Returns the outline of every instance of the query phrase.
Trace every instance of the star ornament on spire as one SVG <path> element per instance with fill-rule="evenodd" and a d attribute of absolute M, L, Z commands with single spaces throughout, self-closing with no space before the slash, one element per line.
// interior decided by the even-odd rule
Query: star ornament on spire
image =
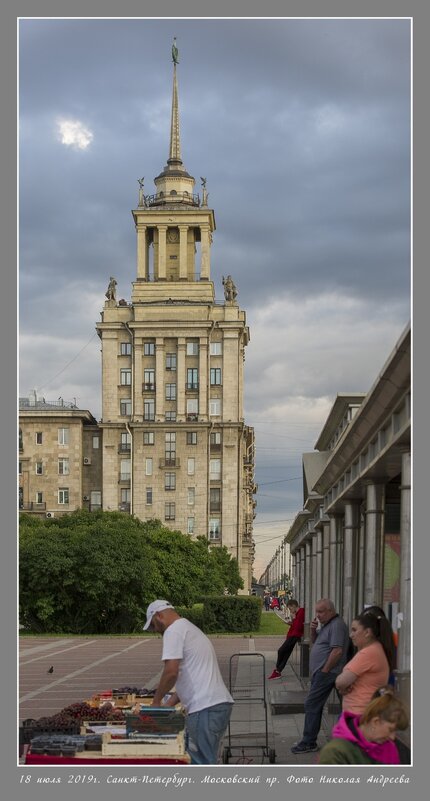
<path fill-rule="evenodd" d="M 174 64 L 178 64 L 179 63 L 178 58 L 178 49 L 176 43 L 176 37 L 174 37 L 172 47 L 172 60 Z"/>

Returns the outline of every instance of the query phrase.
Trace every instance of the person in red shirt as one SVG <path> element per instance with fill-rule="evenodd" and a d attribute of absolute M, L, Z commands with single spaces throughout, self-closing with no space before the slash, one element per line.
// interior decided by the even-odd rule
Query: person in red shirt
<path fill-rule="evenodd" d="M 275 679 L 280 678 L 290 656 L 297 642 L 300 641 L 303 635 L 304 627 L 305 611 L 303 607 L 299 607 L 297 600 L 292 599 L 286 604 L 292 618 L 292 622 L 287 633 L 285 642 L 281 646 L 278 651 L 277 662 L 274 670 L 268 679 Z"/>

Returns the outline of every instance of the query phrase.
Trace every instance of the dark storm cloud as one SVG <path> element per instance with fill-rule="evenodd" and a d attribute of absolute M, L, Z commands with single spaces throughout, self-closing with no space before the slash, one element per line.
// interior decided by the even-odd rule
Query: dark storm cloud
<path fill-rule="evenodd" d="M 144 175 L 148 195 L 168 156 L 172 76 L 170 49 L 173 36 L 178 38 L 180 64 L 178 70 L 182 152 L 185 167 L 197 180 L 204 175 L 217 224 L 212 251 L 212 274 L 218 300 L 222 299 L 221 275 L 232 274 L 251 329 L 251 341 L 246 353 L 246 419 L 257 431 L 257 481 L 284 480 L 260 495 L 257 521 L 293 518 L 301 503 L 301 451 L 311 451 L 337 391 L 367 391 L 409 317 L 410 253 L 410 33 L 408 20 L 117 20 L 27 20 L 20 22 L 20 309 L 22 394 L 45 381 L 44 395 L 76 397 L 99 418 L 101 414 L 99 346 L 92 338 L 110 275 L 118 280 L 118 296 L 129 299 L 136 272 L 136 241 L 131 209 L 137 204 L 138 178 Z M 90 144 L 82 150 L 61 143 L 58 131 L 59 119 L 77 121 L 94 136 Z M 281 430 L 286 449 L 276 450 Z M 277 544 L 268 544 L 263 552 L 270 556 Z"/>

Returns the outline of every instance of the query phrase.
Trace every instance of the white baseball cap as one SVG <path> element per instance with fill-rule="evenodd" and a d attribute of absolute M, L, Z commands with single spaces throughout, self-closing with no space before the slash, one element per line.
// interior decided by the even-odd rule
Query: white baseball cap
<path fill-rule="evenodd" d="M 147 630 L 151 624 L 153 615 L 166 609 L 173 609 L 174 607 L 167 601 L 158 599 L 153 602 L 148 606 L 146 614 L 147 618 L 146 622 L 142 630 Z"/>

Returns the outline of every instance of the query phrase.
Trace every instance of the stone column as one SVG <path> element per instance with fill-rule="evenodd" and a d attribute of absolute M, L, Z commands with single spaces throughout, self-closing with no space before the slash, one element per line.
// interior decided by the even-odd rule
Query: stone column
<path fill-rule="evenodd" d="M 158 225 L 158 269 L 157 276 L 158 280 L 166 281 L 166 239 L 167 225 Z"/>
<path fill-rule="evenodd" d="M 305 592 L 305 570 L 306 558 L 305 547 L 306 546 L 302 545 L 299 550 L 300 554 L 300 581 L 299 590 L 300 600 L 300 604 L 304 606 L 306 601 Z"/>
<path fill-rule="evenodd" d="M 309 631 L 309 624 L 313 617 L 312 596 L 312 541 L 307 541 L 305 545 L 305 620 L 308 625 L 308 633 Z"/>
<path fill-rule="evenodd" d="M 385 500 L 384 485 L 368 482 L 366 486 L 366 536 L 365 559 L 364 604 L 369 605 L 375 604 L 382 605 L 382 552 L 383 538 L 382 534 L 384 514 L 384 504 Z"/>
<path fill-rule="evenodd" d="M 364 607 L 364 595 L 365 573 L 365 517 L 360 508 L 359 548 L 358 549 L 358 569 L 357 592 L 357 611 L 360 612 Z"/>
<path fill-rule="evenodd" d="M 330 597 L 329 585 L 330 567 L 330 553 L 329 548 L 330 526 L 329 522 L 323 522 L 323 547 L 322 564 L 323 562 L 322 571 L 322 584 L 321 597 L 326 598 Z"/>
<path fill-rule="evenodd" d="M 323 592 L 322 588 L 323 584 L 323 533 L 321 529 L 318 529 L 316 536 L 316 559 L 314 563 L 316 568 L 315 575 L 315 603 L 323 597 Z"/>
<path fill-rule="evenodd" d="M 410 702 L 411 641 L 411 455 L 410 450 L 406 450 L 402 453 L 401 496 L 400 543 L 400 602 L 399 607 L 400 621 L 397 661 L 397 681 L 401 697 L 409 706 Z"/>
<path fill-rule="evenodd" d="M 345 516 L 343 546 L 343 597 L 342 616 L 345 623 L 349 626 L 353 617 L 356 612 L 355 608 L 356 602 L 357 556 L 357 547 L 359 531 L 359 506 L 357 502 L 346 501 L 345 504 Z"/>
<path fill-rule="evenodd" d="M 310 607 L 313 611 L 315 609 L 316 601 L 320 598 L 317 598 L 317 581 L 318 583 L 317 574 L 317 532 L 312 532 L 312 538 L 310 543 L 311 547 L 311 584 L 310 603 Z"/>
<path fill-rule="evenodd" d="M 342 550 L 343 516 L 339 514 L 329 514 L 330 521 L 329 542 L 330 568 L 329 579 L 329 597 L 333 602 L 338 612 L 341 604 L 341 593 L 340 589 L 342 580 L 342 563 L 341 558 Z"/>
<path fill-rule="evenodd" d="M 178 338 L 177 363 L 177 417 L 178 421 L 184 421 L 186 418 L 186 394 L 185 390 L 186 382 L 186 370 L 185 361 L 186 341 L 184 337 Z"/>
<path fill-rule="evenodd" d="M 179 280 L 187 280 L 188 274 L 188 225 L 179 225 L 180 242 L 179 263 Z"/>
<path fill-rule="evenodd" d="M 203 224 L 200 226 L 201 236 L 201 255 L 200 278 L 202 280 L 209 280 L 210 276 L 210 251 L 209 228 L 209 224 Z"/>
<path fill-rule="evenodd" d="M 289 588 L 293 593 L 293 597 L 297 599 L 297 561 L 296 554 L 295 552 L 291 554 L 291 572 Z"/>
<path fill-rule="evenodd" d="M 164 421 L 165 412 L 164 383 L 164 339 L 156 337 L 156 356 L 155 379 L 156 383 L 155 412 L 155 418 L 157 422 Z"/>
<path fill-rule="evenodd" d="M 137 278 L 141 280 L 148 280 L 148 248 L 146 232 L 147 232 L 147 226 L 139 223 L 137 225 Z"/>

